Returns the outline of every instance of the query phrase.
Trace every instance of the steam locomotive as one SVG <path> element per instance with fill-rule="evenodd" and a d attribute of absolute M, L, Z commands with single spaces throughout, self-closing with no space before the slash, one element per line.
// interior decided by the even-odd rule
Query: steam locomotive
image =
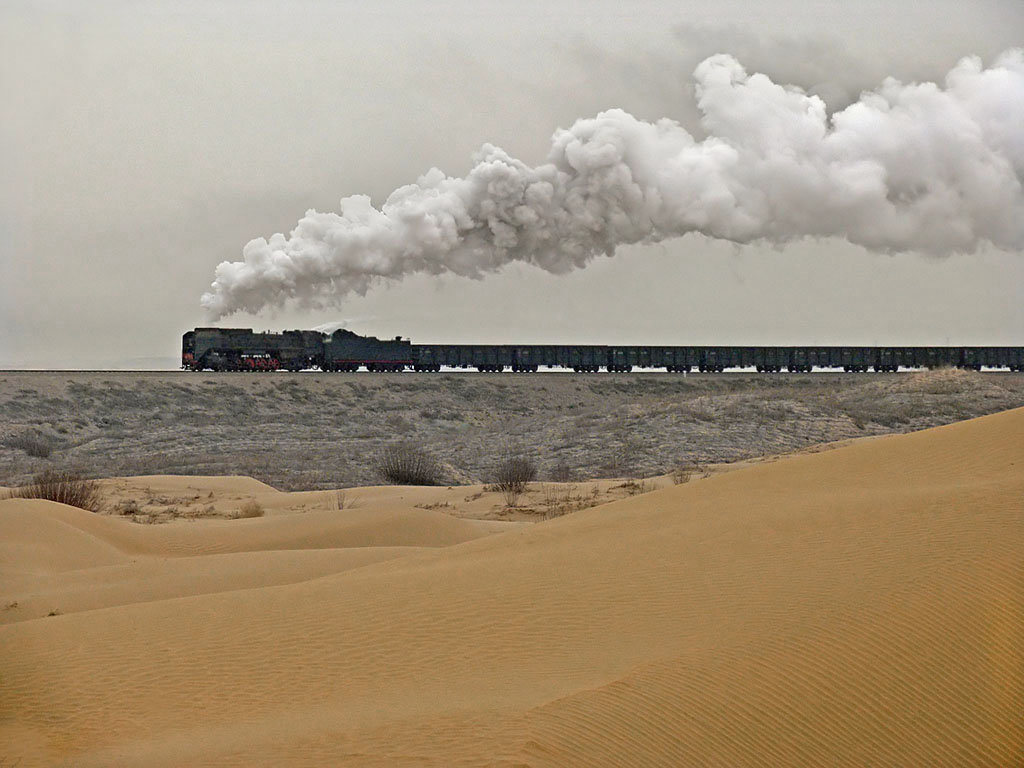
<path fill-rule="evenodd" d="M 473 368 L 482 372 L 536 372 L 540 367 L 570 369 L 578 373 L 628 372 L 636 368 L 663 368 L 671 372 L 719 372 L 731 368 L 753 368 L 760 372 L 809 372 L 814 369 L 841 369 L 848 372 L 894 372 L 900 368 L 932 368 L 948 366 L 968 369 L 997 368 L 1024 371 L 1024 347 L 976 347 L 670 346 L 415 344 L 400 337 L 388 340 L 362 336 L 342 328 L 330 335 L 315 331 L 254 332 L 250 329 L 197 328 L 182 335 L 182 369 L 197 371 L 258 371 L 319 369 L 325 371 L 353 372 L 363 368 L 376 372 L 412 370 L 437 373 L 442 367 Z"/>

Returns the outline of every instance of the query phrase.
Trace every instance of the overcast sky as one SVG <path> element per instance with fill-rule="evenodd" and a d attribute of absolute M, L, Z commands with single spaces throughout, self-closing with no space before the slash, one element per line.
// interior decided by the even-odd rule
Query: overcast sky
<path fill-rule="evenodd" d="M 341 197 L 367 193 L 376 204 L 435 165 L 449 174 L 464 174 L 481 143 L 495 143 L 530 164 L 543 161 L 554 129 L 618 106 L 647 121 L 670 116 L 700 137 L 691 76 L 697 63 L 713 53 L 731 53 L 747 67 L 815 92 L 837 110 L 885 78 L 939 80 L 963 55 L 979 54 L 987 64 L 1004 49 L 1024 45 L 1024 4 L 1018 0 L 945 0 L 714 2 L 521 1 L 233 2 L 8 2 L 0 4 L 0 104 L 0 368 L 175 365 L 182 331 L 206 322 L 198 302 L 220 261 L 237 259 L 249 239 L 289 231 L 308 209 L 336 210 Z M 357 332 L 409 336 L 418 341 L 781 344 L 1024 344 L 1024 254 L 987 247 L 971 255 L 875 254 L 837 239 L 805 240 L 782 247 L 733 244 L 690 235 L 655 246 L 628 246 L 582 270 L 560 277 L 520 264 L 482 280 L 418 276 L 347 299 L 338 309 L 235 315 L 218 323 L 228 327 L 309 328 L 345 319 Z"/>

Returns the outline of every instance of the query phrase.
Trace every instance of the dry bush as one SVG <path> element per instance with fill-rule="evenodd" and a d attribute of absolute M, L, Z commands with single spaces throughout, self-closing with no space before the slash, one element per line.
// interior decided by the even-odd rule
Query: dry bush
<path fill-rule="evenodd" d="M 21 434 L 8 437 L 4 442 L 4 446 L 14 449 L 21 450 L 31 457 L 44 459 L 49 458 L 55 447 L 54 443 L 45 436 L 37 433 L 26 432 Z"/>
<path fill-rule="evenodd" d="M 550 519 L 568 514 L 584 509 L 596 506 L 601 503 L 599 488 L 594 487 L 592 493 L 584 496 L 578 492 L 576 485 L 562 486 L 555 486 L 543 485 L 541 489 L 541 502 L 545 515 L 545 519 Z"/>
<path fill-rule="evenodd" d="M 81 508 L 91 512 L 98 512 L 101 506 L 101 493 L 97 482 L 72 472 L 53 470 L 47 470 L 34 477 L 30 485 L 13 490 L 11 494 L 12 498 L 43 499 Z"/>
<path fill-rule="evenodd" d="M 675 485 L 684 484 L 688 482 L 695 477 L 708 477 L 711 473 L 697 461 L 680 463 L 671 473 L 671 477 Z"/>
<path fill-rule="evenodd" d="M 354 509 L 357 505 L 357 500 L 353 497 L 350 498 L 344 491 L 339 490 L 335 492 L 336 506 L 338 510 Z"/>
<path fill-rule="evenodd" d="M 692 478 L 693 472 L 692 468 L 684 465 L 675 468 L 671 473 L 671 477 L 675 485 L 685 484 Z"/>
<path fill-rule="evenodd" d="M 578 509 L 587 504 L 588 500 L 584 500 L 576 491 L 576 485 L 566 487 L 550 486 L 544 485 L 542 489 L 542 505 L 545 510 L 545 518 L 549 519 L 567 514 Z"/>
<path fill-rule="evenodd" d="M 531 458 L 510 451 L 503 456 L 495 467 L 492 484 L 502 494 L 508 507 L 515 507 L 519 499 L 529 483 L 537 478 L 537 465 Z"/>
<path fill-rule="evenodd" d="M 644 494 L 654 490 L 653 486 L 644 479 L 630 479 L 625 482 L 612 488 L 617 489 L 623 489 L 631 496 Z"/>
<path fill-rule="evenodd" d="M 441 467 L 433 455 L 423 447 L 412 443 L 397 443 L 385 447 L 378 456 L 375 468 L 384 479 L 393 484 L 404 485 L 437 486 L 441 484 Z"/>
<path fill-rule="evenodd" d="M 123 500 L 117 503 L 114 508 L 115 513 L 121 515 L 132 515 L 139 514 L 141 510 L 136 500 L 134 499 L 129 499 L 127 500 Z"/>
<path fill-rule="evenodd" d="M 243 518 L 256 518 L 264 516 L 264 509 L 259 503 L 254 500 L 248 500 L 234 515 L 236 519 Z"/>

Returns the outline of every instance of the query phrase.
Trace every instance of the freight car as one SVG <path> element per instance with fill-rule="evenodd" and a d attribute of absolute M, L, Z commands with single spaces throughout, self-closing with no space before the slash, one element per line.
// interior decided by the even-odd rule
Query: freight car
<path fill-rule="evenodd" d="M 1024 371 L 1024 347 L 702 346 L 415 344 L 401 337 L 385 341 L 340 329 L 329 336 L 315 331 L 293 331 L 256 333 L 249 329 L 198 328 L 182 336 L 182 368 L 193 370 L 242 371 L 318 368 L 325 371 L 406 371 L 438 372 L 442 367 L 473 368 L 483 372 L 536 372 L 540 367 L 569 369 L 582 373 L 601 371 L 628 372 L 636 368 L 663 368 L 671 372 L 719 372 L 732 368 L 752 368 L 760 372 L 808 372 L 815 369 L 839 369 L 849 372 L 893 372 L 901 368 L 933 368 L 946 366 L 969 369 L 996 368 Z"/>

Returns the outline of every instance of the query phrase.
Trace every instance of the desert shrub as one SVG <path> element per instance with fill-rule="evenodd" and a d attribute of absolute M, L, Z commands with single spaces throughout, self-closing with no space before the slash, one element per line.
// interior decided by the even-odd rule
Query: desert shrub
<path fill-rule="evenodd" d="M 596 492 L 585 497 L 577 491 L 577 485 L 561 486 L 550 486 L 546 485 L 541 487 L 541 505 L 544 511 L 545 520 L 562 516 L 583 509 L 595 506 L 600 503 L 599 492 L 597 488 L 592 489 Z"/>
<path fill-rule="evenodd" d="M 120 501 L 115 507 L 114 510 L 118 515 L 132 515 L 139 514 L 141 510 L 136 500 L 132 499 Z"/>
<path fill-rule="evenodd" d="M 249 500 L 236 512 L 235 517 L 238 518 L 256 518 L 264 516 L 264 509 L 259 503 L 254 500 Z"/>
<path fill-rule="evenodd" d="M 375 469 L 384 479 L 393 484 L 404 485 L 421 485 L 432 486 L 441 484 L 441 467 L 433 455 L 422 446 L 412 443 L 397 443 L 385 447 L 377 457 Z"/>
<path fill-rule="evenodd" d="M 675 485 L 685 484 L 691 479 L 693 472 L 692 468 L 685 465 L 675 467 L 671 473 L 672 480 Z"/>
<path fill-rule="evenodd" d="M 672 471 L 671 476 L 674 484 L 678 485 L 687 483 L 695 477 L 708 477 L 710 472 L 697 461 L 679 463 Z"/>
<path fill-rule="evenodd" d="M 31 484 L 14 490 L 11 494 L 13 498 L 36 499 L 43 499 L 81 508 L 91 512 L 99 511 L 101 504 L 101 493 L 97 482 L 72 472 L 53 470 L 47 470 L 34 477 Z"/>
<path fill-rule="evenodd" d="M 526 489 L 528 483 L 536 479 L 537 475 L 537 465 L 532 459 L 522 454 L 514 453 L 509 451 L 498 462 L 494 470 L 492 485 L 503 494 L 507 506 L 515 506 L 519 498 Z"/>
<path fill-rule="evenodd" d="M 23 451 L 28 455 L 37 458 L 49 458 L 55 447 L 53 442 L 43 435 L 36 433 L 26 432 L 21 434 L 8 437 L 4 442 L 7 447 Z"/>
<path fill-rule="evenodd" d="M 623 489 L 631 496 L 639 495 L 650 492 L 654 487 L 644 479 L 630 479 L 621 484 L 612 487 L 616 489 Z"/>

